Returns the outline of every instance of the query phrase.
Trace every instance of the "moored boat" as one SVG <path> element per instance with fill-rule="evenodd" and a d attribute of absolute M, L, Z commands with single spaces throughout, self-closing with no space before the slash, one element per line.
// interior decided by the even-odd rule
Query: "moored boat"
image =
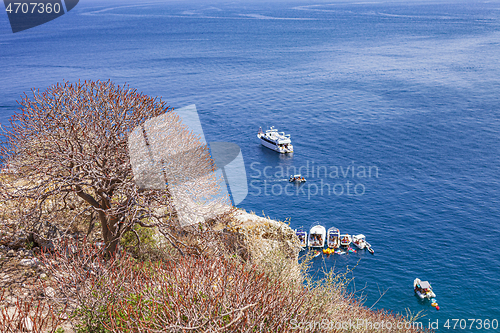
<path fill-rule="evenodd" d="M 352 236 L 352 243 L 358 247 L 360 249 L 365 249 L 366 245 L 366 238 L 363 234 L 360 234 Z"/>
<path fill-rule="evenodd" d="M 340 232 L 338 228 L 332 227 L 328 229 L 327 234 L 327 244 L 328 248 L 331 248 L 336 249 L 340 247 Z"/>
<path fill-rule="evenodd" d="M 326 235 L 326 231 L 324 226 L 318 224 L 316 225 L 315 225 L 310 229 L 308 241 L 308 246 L 311 247 L 318 247 L 323 248 L 325 244 Z"/>
<path fill-rule="evenodd" d="M 432 287 L 428 281 L 422 281 L 418 278 L 417 277 L 414 281 L 414 290 L 417 295 L 422 299 L 426 299 L 424 298 L 431 299 L 437 296 L 435 294 L 432 290 Z"/>
<path fill-rule="evenodd" d="M 261 141 L 261 144 L 266 147 L 280 153 L 293 153 L 293 145 L 291 144 L 290 135 L 283 132 L 278 132 L 278 130 L 273 127 L 269 127 L 271 128 L 264 133 L 260 127 L 257 136 Z"/>
<path fill-rule="evenodd" d="M 352 240 L 351 236 L 348 234 L 343 234 L 341 235 L 340 236 L 340 244 L 343 246 L 349 246 L 351 244 Z"/>
<path fill-rule="evenodd" d="M 300 245 L 303 249 L 304 248 L 307 246 L 307 232 L 302 230 L 296 230 L 296 234 L 299 240 Z"/>
<path fill-rule="evenodd" d="M 299 174 L 295 175 L 291 175 L 289 179 L 289 182 L 293 182 L 297 183 L 306 182 L 306 179 Z"/>

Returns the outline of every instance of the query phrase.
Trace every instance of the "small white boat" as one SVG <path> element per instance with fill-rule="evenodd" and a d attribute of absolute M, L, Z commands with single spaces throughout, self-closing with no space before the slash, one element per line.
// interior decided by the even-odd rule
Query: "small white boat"
<path fill-rule="evenodd" d="M 432 290 L 432 287 L 428 281 L 422 281 L 418 278 L 417 277 L 414 281 L 414 290 L 417 295 L 422 299 L 426 299 L 424 298 L 431 299 L 437 296 L 435 294 Z"/>
<path fill-rule="evenodd" d="M 348 234 L 343 234 L 341 235 L 340 236 L 340 244 L 343 246 L 349 246 L 351 244 L 352 240 L 351 236 Z"/>
<path fill-rule="evenodd" d="M 327 244 L 328 248 L 331 248 L 336 249 L 340 247 L 340 233 L 339 229 L 335 228 L 336 227 L 332 227 L 328 229 L 327 234 Z"/>
<path fill-rule="evenodd" d="M 363 234 L 360 234 L 352 236 L 352 243 L 358 247 L 360 249 L 365 249 L 366 245 L 366 238 Z"/>
<path fill-rule="evenodd" d="M 365 248 L 372 254 L 374 254 L 374 251 L 372 247 L 371 248 L 371 244 L 365 241 Z"/>
<path fill-rule="evenodd" d="M 299 240 L 300 244 L 301 247 L 304 248 L 307 246 L 307 232 L 305 231 L 300 230 L 296 230 L 296 234 Z"/>
<path fill-rule="evenodd" d="M 308 241 L 308 246 L 311 247 L 316 247 L 323 248 L 325 244 L 326 236 L 326 230 L 324 226 L 317 224 L 319 225 L 315 225 L 310 229 Z"/>
<path fill-rule="evenodd" d="M 291 144 L 290 135 L 283 132 L 278 132 L 278 130 L 273 127 L 269 127 L 271 128 L 264 133 L 260 127 L 257 136 L 261 141 L 261 144 L 266 147 L 280 153 L 293 153 L 293 145 Z"/>
<path fill-rule="evenodd" d="M 306 179 L 299 174 L 295 175 L 291 175 L 289 179 L 289 182 L 293 182 L 297 183 L 306 182 Z"/>

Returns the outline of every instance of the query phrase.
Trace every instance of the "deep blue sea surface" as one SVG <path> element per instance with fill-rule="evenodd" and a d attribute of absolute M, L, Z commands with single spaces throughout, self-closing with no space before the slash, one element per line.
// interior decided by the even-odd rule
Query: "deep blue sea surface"
<path fill-rule="evenodd" d="M 366 306 L 400 313 L 425 311 L 424 326 L 437 321 L 441 332 L 500 332 L 500 328 L 481 329 L 478 321 L 464 329 L 443 327 L 447 319 L 500 320 L 500 102 L 500 2 L 424 2 L 282 1 L 271 4 L 264 2 L 81 2 L 71 12 L 42 26 L 14 34 L 10 30 L 6 14 L 0 14 L 0 123 L 6 127 L 21 94 L 33 88 L 43 89 L 62 80 L 109 80 L 129 84 L 148 95 L 160 96 L 176 108 L 195 103 L 199 111 L 207 141 L 230 141 L 241 147 L 248 177 L 249 195 L 239 206 L 280 220 L 291 219 L 291 226 L 307 228 L 316 221 L 352 234 L 363 232 L 376 251 L 375 256 L 364 252 L 315 260 L 315 269 L 335 267 L 339 272 L 356 265 L 352 287 L 364 298 Z M 261 146 L 256 136 L 259 127 L 275 126 L 291 135 L 295 150 L 293 156 L 282 156 Z M 427 302 L 420 302 L 413 292 L 412 284 L 415 277 L 432 282 L 441 310 L 437 311 Z M 301 188 L 285 187 L 293 166 L 309 180 Z"/>

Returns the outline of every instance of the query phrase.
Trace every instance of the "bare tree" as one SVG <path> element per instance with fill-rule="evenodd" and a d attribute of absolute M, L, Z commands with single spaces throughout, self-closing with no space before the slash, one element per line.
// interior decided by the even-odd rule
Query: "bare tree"
<path fill-rule="evenodd" d="M 173 196 L 167 184 L 170 180 L 165 179 L 165 188 L 151 189 L 137 186 L 130 161 L 128 137 L 149 119 L 161 116 L 169 121 L 164 122 L 165 130 L 182 139 L 166 145 L 166 149 L 191 152 L 171 161 L 176 167 L 184 170 L 184 175 L 191 173 L 198 176 L 189 178 L 189 191 L 200 192 L 217 192 L 218 181 L 207 182 L 206 177 L 211 177 L 215 168 L 206 145 L 185 126 L 166 104 L 159 99 L 146 96 L 127 86 L 117 86 L 110 82 L 86 82 L 56 84 L 45 91 L 33 90 L 31 98 L 25 93 L 20 103 L 20 111 L 10 118 L 10 128 L 3 130 L 4 143 L 0 148 L 0 156 L 9 167 L 17 171 L 11 181 L 0 184 L 0 192 L 9 202 L 23 204 L 24 219 L 32 224 L 62 212 L 69 223 L 87 216 L 97 216 L 108 253 L 114 252 L 121 237 L 127 231 L 133 231 L 133 226 L 137 223 L 145 227 L 160 226 L 163 234 L 175 245 L 176 239 L 169 231 L 169 227 L 179 226 Z M 221 205 L 227 205 L 228 199 L 221 198 Z"/>

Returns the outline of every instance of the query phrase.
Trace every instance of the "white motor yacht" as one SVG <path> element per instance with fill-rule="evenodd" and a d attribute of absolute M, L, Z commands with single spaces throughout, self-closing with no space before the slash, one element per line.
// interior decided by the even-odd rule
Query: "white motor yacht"
<path fill-rule="evenodd" d="M 291 144 L 290 135 L 283 132 L 278 132 L 278 130 L 273 127 L 269 127 L 271 128 L 264 133 L 260 127 L 257 136 L 261 141 L 261 144 L 266 147 L 280 153 L 293 153 L 293 145 Z"/>

